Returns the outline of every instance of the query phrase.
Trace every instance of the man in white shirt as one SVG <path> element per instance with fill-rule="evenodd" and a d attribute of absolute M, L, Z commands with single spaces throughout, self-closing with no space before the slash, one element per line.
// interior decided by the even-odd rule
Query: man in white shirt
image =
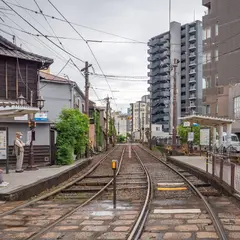
<path fill-rule="evenodd" d="M 16 162 L 16 172 L 19 173 L 23 172 L 24 170 L 22 169 L 24 154 L 24 147 L 25 145 L 21 139 L 22 139 L 22 134 L 21 132 L 17 132 L 16 134 L 16 138 L 14 142 L 14 150 L 16 157 L 17 161 Z"/>

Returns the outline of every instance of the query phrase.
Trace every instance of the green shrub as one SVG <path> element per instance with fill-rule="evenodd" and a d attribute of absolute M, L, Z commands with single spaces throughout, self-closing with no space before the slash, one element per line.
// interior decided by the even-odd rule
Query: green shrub
<path fill-rule="evenodd" d="M 63 109 L 56 124 L 57 132 L 58 130 L 57 141 L 57 164 L 64 165 L 73 163 L 73 153 L 80 157 L 85 151 L 86 144 L 88 143 L 89 120 L 87 116 L 81 113 L 76 109 Z"/>

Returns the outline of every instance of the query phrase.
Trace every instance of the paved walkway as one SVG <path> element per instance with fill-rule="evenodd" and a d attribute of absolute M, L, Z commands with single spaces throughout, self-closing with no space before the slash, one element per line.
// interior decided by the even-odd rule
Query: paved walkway
<path fill-rule="evenodd" d="M 40 182 L 45 179 L 50 178 L 76 167 L 78 165 L 87 160 L 83 159 L 77 161 L 73 164 L 69 166 L 55 166 L 39 168 L 38 170 L 34 171 L 25 171 L 21 173 L 14 173 L 16 172 L 12 170 L 11 169 L 9 174 L 3 174 L 3 179 L 4 181 L 9 183 L 8 185 L 4 187 L 0 187 L 0 194 L 10 193 L 15 190 L 29 186 L 35 183 Z"/>
<path fill-rule="evenodd" d="M 205 157 L 201 156 L 174 156 L 173 158 L 181 162 L 183 162 L 192 166 L 194 166 L 204 171 L 206 171 L 206 162 Z M 212 173 L 212 165 L 213 164 L 209 163 L 209 167 L 208 169 L 209 173 Z"/>

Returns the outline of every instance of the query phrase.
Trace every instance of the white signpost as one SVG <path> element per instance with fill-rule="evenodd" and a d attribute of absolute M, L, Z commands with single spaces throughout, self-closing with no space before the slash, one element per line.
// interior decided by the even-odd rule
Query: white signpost
<path fill-rule="evenodd" d="M 188 132 L 188 142 L 193 142 L 194 140 L 194 132 Z"/>
<path fill-rule="evenodd" d="M 6 128 L 0 128 L 0 160 L 6 160 L 6 173 L 10 172 L 9 171 L 8 164 L 8 129 Z"/>
<path fill-rule="evenodd" d="M 190 122 L 184 122 L 183 125 L 185 127 L 190 127 L 191 123 L 190 125 Z"/>
<path fill-rule="evenodd" d="M 4 160 L 3 159 L 5 160 L 7 156 L 7 134 L 6 130 L 0 130 L 0 160 Z"/>
<path fill-rule="evenodd" d="M 200 145 L 203 146 L 209 146 L 210 133 L 209 129 L 200 129 Z"/>

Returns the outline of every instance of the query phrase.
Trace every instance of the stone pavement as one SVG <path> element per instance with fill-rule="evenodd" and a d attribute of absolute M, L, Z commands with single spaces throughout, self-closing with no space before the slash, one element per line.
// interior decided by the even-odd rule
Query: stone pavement
<path fill-rule="evenodd" d="M 19 192 L 32 188 L 34 190 L 34 186 L 36 186 L 42 183 L 46 183 L 47 182 L 50 184 L 56 185 L 56 183 L 49 183 L 50 178 L 51 180 L 55 179 L 57 181 L 58 177 L 62 176 L 65 174 L 69 173 L 69 176 L 64 176 L 68 178 L 72 174 L 69 172 L 74 172 L 74 170 L 76 174 L 76 169 L 80 169 L 82 165 L 88 161 L 89 160 L 83 159 L 75 162 L 71 165 L 67 166 L 52 166 L 40 168 L 38 170 L 32 171 L 25 171 L 21 173 L 17 173 L 11 169 L 9 174 L 4 173 L 3 177 L 4 181 L 10 183 L 5 187 L 0 187 L 0 199 L 4 200 L 9 198 L 5 196 L 15 195 L 16 197 Z M 35 192 L 33 191 L 35 195 L 41 192 L 39 189 L 40 192 Z M 14 196 L 14 200 L 19 200 L 17 199 Z M 48 188 L 53 186 L 48 186 L 45 184 Z M 35 189 L 35 191 L 37 191 L 37 189 Z M 32 196 L 27 196 L 30 197 Z"/>
<path fill-rule="evenodd" d="M 96 200 L 87 206 L 81 209 L 60 223 L 48 232 L 41 236 L 40 240 L 57 240 L 55 239 L 67 240 L 72 239 L 76 240 L 93 239 L 111 239 L 115 240 L 126 239 L 126 238 L 138 215 L 141 208 L 141 203 L 137 200 L 132 202 L 120 201 L 117 202 L 117 209 L 113 209 L 112 205 L 112 201 L 102 201 Z"/>
<path fill-rule="evenodd" d="M 204 207 L 195 196 L 187 200 L 185 199 L 173 200 L 175 199 L 159 200 L 154 200 L 152 203 L 153 207 L 150 212 L 142 235 L 140 240 L 149 240 L 147 239 L 156 240 L 161 239 L 172 240 L 176 240 L 183 239 L 181 240 L 208 239 L 218 239 L 218 238 L 211 220 Z"/>

